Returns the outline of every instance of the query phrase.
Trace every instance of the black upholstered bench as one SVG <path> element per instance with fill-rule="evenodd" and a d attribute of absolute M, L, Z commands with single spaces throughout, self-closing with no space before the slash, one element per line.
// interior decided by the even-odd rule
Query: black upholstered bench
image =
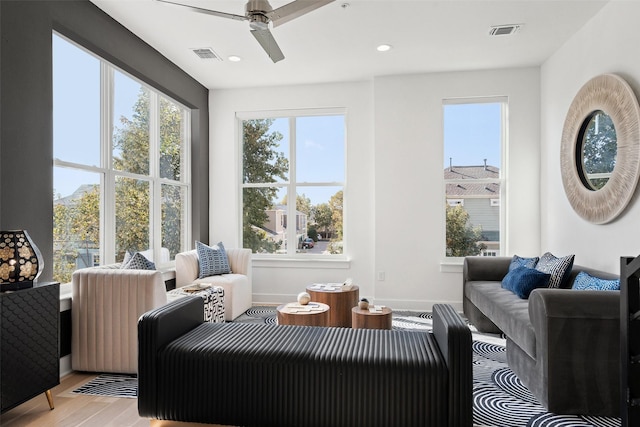
<path fill-rule="evenodd" d="M 139 379 L 138 406 L 140 415 L 156 419 L 244 426 L 318 426 L 324 427 L 385 426 L 411 426 L 472 426 L 472 384 L 471 337 L 469 329 L 452 307 L 445 305 L 434 305 L 434 333 L 295 326 L 277 326 L 234 323 L 220 324 L 202 323 L 202 299 L 179 300 L 143 315 L 139 322 Z"/>

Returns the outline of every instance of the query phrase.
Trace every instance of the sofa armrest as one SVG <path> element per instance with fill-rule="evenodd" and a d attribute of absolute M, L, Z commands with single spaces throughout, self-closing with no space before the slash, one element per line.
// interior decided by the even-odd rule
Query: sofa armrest
<path fill-rule="evenodd" d="M 158 372 L 158 359 L 160 350 L 170 342 L 176 339 L 204 322 L 204 299 L 197 297 L 189 297 L 179 299 L 161 307 L 143 314 L 138 321 L 138 410 L 141 417 L 154 417 L 160 412 L 157 407 L 157 380 L 162 375 L 167 375 L 163 372 Z"/>
<path fill-rule="evenodd" d="M 501 281 L 508 272 L 509 265 L 512 259 L 511 257 L 494 257 L 474 256 L 464 257 L 463 268 L 463 285 L 470 281 Z"/>
<path fill-rule="evenodd" d="M 619 390 L 620 372 L 620 291 L 579 291 L 568 289 L 545 289 L 534 289 L 529 298 L 529 315 L 536 334 L 536 362 L 542 366 L 542 375 L 548 380 L 549 402 L 560 401 L 568 396 L 578 401 L 589 402 L 591 413 L 597 414 L 601 403 L 598 396 L 593 395 L 592 390 Z M 615 401 L 618 396 L 607 396 Z"/>
<path fill-rule="evenodd" d="M 251 249 L 239 248 L 226 249 L 226 250 L 232 272 L 232 273 L 237 274 L 241 274 L 249 276 L 251 279 L 252 261 L 252 253 Z"/>
<path fill-rule="evenodd" d="M 473 381 L 471 335 L 469 328 L 452 306 L 443 304 L 434 304 L 433 309 L 433 332 L 439 347 L 448 367 L 449 401 L 448 413 L 449 427 L 464 426 L 472 426 L 473 411 L 472 407 Z"/>
<path fill-rule="evenodd" d="M 176 288 L 182 287 L 192 283 L 199 277 L 199 267 L 197 251 L 195 249 L 190 251 L 179 253 L 175 255 L 176 271 Z"/>

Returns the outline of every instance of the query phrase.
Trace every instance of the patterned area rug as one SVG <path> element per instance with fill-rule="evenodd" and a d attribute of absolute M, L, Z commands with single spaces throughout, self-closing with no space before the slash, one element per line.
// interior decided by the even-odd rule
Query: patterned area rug
<path fill-rule="evenodd" d="M 473 336 L 474 408 L 474 425 L 478 427 L 620 427 L 622 422 L 617 418 L 557 415 L 548 412 L 536 399 L 509 368 L 506 362 L 505 340 L 498 335 L 478 333 L 470 324 Z M 137 381 L 135 376 L 104 374 L 72 392 L 104 396 L 135 398 L 137 393 Z M 421 313 L 406 311 L 393 311 L 393 329 L 404 330 L 429 331 L 432 327 L 432 313 Z M 235 322 L 255 323 L 277 325 L 275 306 L 256 306 L 237 318 Z"/>

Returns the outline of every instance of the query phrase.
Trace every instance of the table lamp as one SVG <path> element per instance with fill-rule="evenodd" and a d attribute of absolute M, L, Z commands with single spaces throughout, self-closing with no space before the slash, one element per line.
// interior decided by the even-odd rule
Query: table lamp
<path fill-rule="evenodd" d="M 14 230 L 10 231 L 0 231 L 0 291 L 25 289 L 33 286 L 33 283 L 40 274 L 43 268 L 42 256 L 36 245 L 33 242 L 26 230 Z"/>

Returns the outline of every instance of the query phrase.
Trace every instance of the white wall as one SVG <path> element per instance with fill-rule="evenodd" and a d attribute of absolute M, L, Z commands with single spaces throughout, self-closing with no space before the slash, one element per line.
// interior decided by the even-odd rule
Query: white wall
<path fill-rule="evenodd" d="M 506 198 L 510 221 L 507 227 L 506 254 L 537 255 L 539 251 L 539 73 L 537 68 L 519 69 L 381 77 L 375 80 L 374 109 L 376 190 L 375 194 L 376 228 L 376 271 L 385 271 L 386 280 L 376 282 L 376 297 L 388 302 L 391 307 L 428 308 L 435 302 L 451 303 L 460 308 L 462 299 L 461 269 L 440 265 L 444 261 L 445 245 L 443 131 L 442 100 L 448 98 L 496 96 L 508 96 L 509 102 L 507 162 L 506 169 L 509 178 Z"/>
<path fill-rule="evenodd" d="M 211 241 L 223 240 L 230 248 L 239 244 L 238 182 L 240 178 L 235 117 L 235 112 L 323 107 L 346 107 L 348 111 L 347 133 L 348 149 L 347 158 L 346 223 L 349 263 L 319 268 L 307 263 L 272 264 L 254 261 L 254 302 L 285 302 L 293 299 L 306 285 L 316 281 L 340 281 L 349 276 L 360 286 L 360 294 L 396 309 L 403 308 L 429 310 L 433 303 L 446 302 L 462 309 L 461 266 L 442 268 L 444 249 L 444 205 L 442 127 L 442 99 L 452 97 L 509 96 L 509 145 L 507 153 L 507 169 L 510 179 L 507 191 L 509 215 L 507 250 L 508 254 L 537 255 L 540 249 L 539 186 L 539 68 L 382 77 L 368 82 L 235 90 L 217 90 L 210 93 L 211 129 Z M 376 280 L 378 272 L 385 272 L 385 281 Z"/>
<path fill-rule="evenodd" d="M 541 176 L 542 247 L 560 255 L 576 253 L 576 264 L 586 265 L 619 274 L 619 256 L 636 256 L 640 251 L 640 227 L 637 222 L 640 217 L 640 203 L 635 198 L 620 218 L 606 225 L 593 225 L 580 218 L 572 209 L 563 190 L 559 160 L 562 129 L 569 106 L 581 86 L 593 77 L 603 73 L 616 73 L 625 79 L 634 90 L 637 97 L 640 93 L 640 57 L 638 53 L 640 2 L 621 0 L 614 0 L 607 5 L 548 60 L 541 67 L 541 146 L 542 163 Z"/>

